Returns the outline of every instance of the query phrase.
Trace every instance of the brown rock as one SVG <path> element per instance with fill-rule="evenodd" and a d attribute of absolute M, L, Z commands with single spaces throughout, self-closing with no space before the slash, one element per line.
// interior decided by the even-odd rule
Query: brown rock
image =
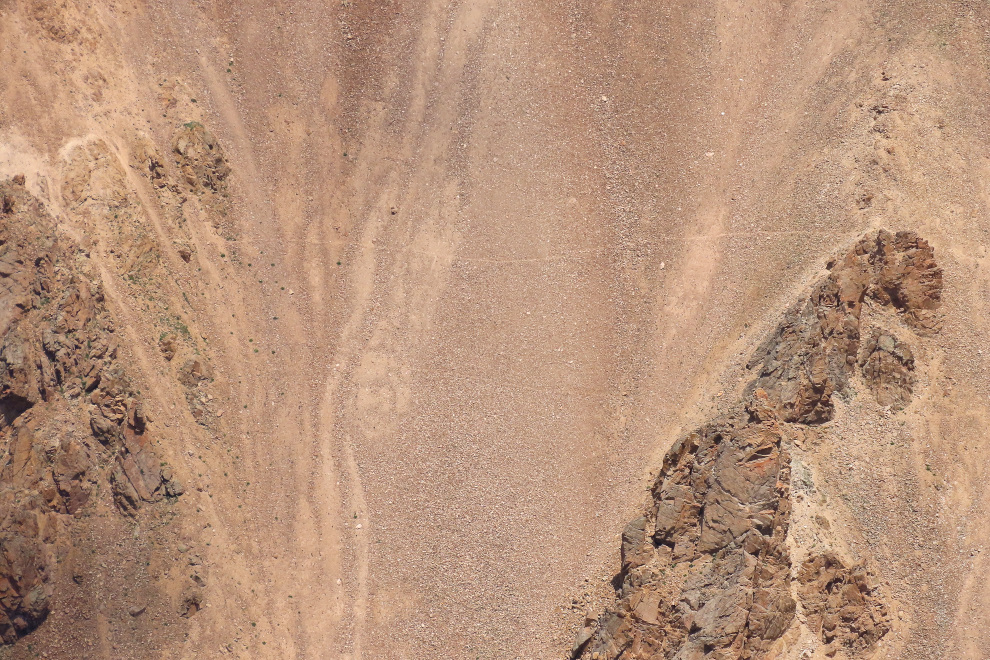
<path fill-rule="evenodd" d="M 84 507 L 88 502 L 90 495 L 89 477 L 88 473 L 94 464 L 82 442 L 75 439 L 68 439 L 63 441 L 53 468 L 53 477 L 63 501 L 66 512 L 74 514 Z"/>
<path fill-rule="evenodd" d="M 143 432 L 139 433 L 129 424 L 123 431 L 123 445 L 117 456 L 111 475 L 111 485 L 115 502 L 122 512 L 132 515 L 146 502 L 157 502 L 166 497 L 179 497 L 185 490 L 174 477 L 171 468 L 161 461 L 152 449 L 151 435 Z"/>
<path fill-rule="evenodd" d="M 12 424 L 17 417 L 41 400 L 39 379 L 41 375 L 36 367 L 34 346 L 16 330 L 7 333 L 0 345 L 0 428 Z"/>
<path fill-rule="evenodd" d="M 757 377 L 748 387 L 750 394 L 758 388 L 767 392 L 782 421 L 812 424 L 826 421 L 832 417 L 832 394 L 847 387 L 860 350 L 860 322 L 862 307 L 867 296 L 879 303 L 893 308 L 910 327 L 922 330 L 933 330 L 937 321 L 935 314 L 941 303 L 942 275 L 934 261 L 933 252 L 926 242 L 909 232 L 892 233 L 881 231 L 874 237 L 863 238 L 838 264 L 832 264 L 830 274 L 812 290 L 811 296 L 786 312 L 784 321 L 758 350 L 749 363 L 749 368 L 759 368 Z M 878 398 L 903 404 L 910 395 L 909 371 L 914 367 L 909 348 L 906 353 L 888 353 L 889 358 L 880 355 L 873 361 L 868 378 L 879 384 L 880 372 L 888 374 L 887 383 L 878 390 Z M 871 361 L 872 350 L 863 359 L 864 366 Z"/>
<path fill-rule="evenodd" d="M 129 430 L 124 433 L 124 447 L 118 455 L 112 475 L 112 484 L 116 501 L 123 511 L 132 512 L 139 507 L 141 502 L 153 502 L 162 498 L 161 489 L 162 485 L 161 470 L 156 457 L 148 445 L 150 444 L 146 436 L 137 436 Z"/>
<path fill-rule="evenodd" d="M 653 548 L 647 537 L 646 526 L 648 522 L 646 517 L 640 517 L 630 522 L 626 527 L 622 535 L 621 558 L 623 570 L 635 568 L 646 563 L 652 558 Z"/>
<path fill-rule="evenodd" d="M 201 609 L 203 596 L 200 588 L 196 587 L 190 587 L 184 591 L 179 612 L 182 617 L 187 618 L 191 617 L 197 613 Z"/>
<path fill-rule="evenodd" d="M 92 283 L 79 267 L 79 253 L 64 241 L 40 203 L 15 182 L 0 182 L 0 197 L 6 210 L 0 216 L 0 455 L 6 458 L 0 469 L 0 641 L 10 644 L 45 621 L 54 587 L 53 547 L 70 539 L 66 526 L 82 524 L 67 517 L 59 519 L 55 513 L 81 514 L 91 504 L 101 475 L 95 466 L 115 461 L 109 478 L 116 499 L 134 511 L 142 503 L 180 495 L 183 487 L 170 476 L 162 476 L 162 464 L 151 448 L 147 416 L 117 358 L 115 332 L 99 286 Z M 91 179 L 115 174 L 113 166 L 97 167 L 79 157 L 70 164 L 65 194 L 68 203 L 85 206 L 92 197 Z M 73 420 L 88 413 L 88 425 L 74 425 Z M 96 157 L 107 159 L 104 151 L 96 150 Z M 125 200 L 107 198 L 123 205 Z"/>
<path fill-rule="evenodd" d="M 895 235 L 882 231 L 878 234 L 876 255 L 877 279 L 871 290 L 872 295 L 883 303 L 891 305 L 904 315 L 905 323 L 918 330 L 934 330 L 937 326 L 936 310 L 940 307 L 944 276 L 934 260 L 934 252 L 927 242 L 911 232 L 899 232 Z"/>
<path fill-rule="evenodd" d="M 848 568 L 837 556 L 827 553 L 811 556 L 805 561 L 798 572 L 798 591 L 809 626 L 831 650 L 833 654 L 840 648 L 848 654 L 869 653 L 890 629 L 890 620 L 887 608 L 872 578 L 861 563 Z"/>
<path fill-rule="evenodd" d="M 188 186 L 194 191 L 224 192 L 226 188 L 226 180 L 230 172 L 223 151 L 215 137 L 198 122 L 189 122 L 181 127 L 173 141 L 173 149 L 177 164 Z"/>
<path fill-rule="evenodd" d="M 171 332 L 169 332 L 162 335 L 159 340 L 159 349 L 166 360 L 170 361 L 174 358 L 178 348 L 178 338 L 176 334 Z"/>
<path fill-rule="evenodd" d="M 195 358 L 189 358 L 182 366 L 179 370 L 178 378 L 181 384 L 187 387 L 195 387 L 202 381 L 208 379 L 210 372 L 208 367 L 202 360 Z"/>
<path fill-rule="evenodd" d="M 21 493 L 16 495 L 10 490 L 0 491 L 0 641 L 7 644 L 16 642 L 18 638 L 30 632 L 43 622 L 49 613 L 53 589 L 49 579 L 54 566 L 51 548 L 53 522 L 45 504 L 38 495 Z"/>
<path fill-rule="evenodd" d="M 758 371 L 745 390 L 743 410 L 724 416 L 677 441 L 668 452 L 643 516 L 631 521 L 622 532 L 622 584 L 616 604 L 603 615 L 590 642 L 579 635 L 574 657 L 639 659 L 762 658 L 793 623 L 797 605 L 791 595 L 791 562 L 786 542 L 791 513 L 789 439 L 806 435 L 799 425 L 819 424 L 833 417 L 832 395 L 847 388 L 858 364 L 882 405 L 905 404 L 912 393 L 914 358 L 911 349 L 889 332 L 877 328 L 860 348 L 862 305 L 875 304 L 895 312 L 911 329 L 927 331 L 937 327 L 936 311 L 941 303 L 942 277 L 927 243 L 913 234 L 881 231 L 858 242 L 803 299 L 785 313 L 783 321 L 755 353 L 748 366 Z M 801 567 L 799 594 L 823 643 L 855 652 L 870 650 L 888 629 L 885 608 L 862 567 L 847 569 L 833 556 L 817 556 Z"/>
<path fill-rule="evenodd" d="M 598 632 L 587 648 L 606 657 L 661 658 L 680 653 L 689 658 L 715 652 L 732 658 L 764 651 L 789 627 L 795 608 L 789 594 L 789 561 L 784 543 L 789 515 L 789 462 L 777 420 L 744 411 L 722 419 L 683 438 L 669 451 L 653 490 L 653 504 L 645 516 L 630 523 L 623 534 L 623 581 L 618 604 L 603 616 Z"/>
<path fill-rule="evenodd" d="M 122 438 L 119 425 L 107 418 L 98 406 L 91 414 L 90 421 L 90 425 L 92 433 L 101 443 L 107 446 L 112 446 L 117 444 Z"/>
<path fill-rule="evenodd" d="M 859 362 L 866 382 L 875 393 L 878 403 L 883 406 L 904 407 L 910 400 L 915 380 L 914 375 L 914 356 L 909 346 L 892 335 L 875 329 L 872 335 L 865 341 Z"/>

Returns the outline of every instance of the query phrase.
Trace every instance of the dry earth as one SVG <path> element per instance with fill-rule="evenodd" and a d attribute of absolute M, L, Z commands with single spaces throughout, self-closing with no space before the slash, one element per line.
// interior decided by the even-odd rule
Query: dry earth
<path fill-rule="evenodd" d="M 640 514 L 673 441 L 735 409 L 753 375 L 745 364 L 785 315 L 859 239 L 880 228 L 915 232 L 930 244 L 945 278 L 937 329 L 912 348 L 916 372 L 907 406 L 880 404 L 857 374 L 833 412 L 790 452 L 793 584 L 861 586 L 885 631 L 878 644 L 845 646 L 836 657 L 990 658 L 989 537 L 990 369 L 990 6 L 974 0 L 692 0 L 611 2 L 183 0 L 0 0 L 0 180 L 12 203 L 2 210 L 1 309 L 5 346 L 21 336 L 37 362 L 3 359 L 0 493 L 0 604 L 4 611 L 2 658 L 568 658 L 579 632 L 616 604 L 622 530 Z M 793 634 L 753 657 L 819 658 L 828 651 L 810 631 L 832 606 L 798 594 Z M 91 354 L 102 333 L 115 336 L 116 353 Z M 84 286 L 99 294 L 81 307 L 66 291 Z M 836 558 L 802 564 L 806 552 L 823 546 Z M 88 321 L 75 330 L 58 323 L 81 309 Z"/>

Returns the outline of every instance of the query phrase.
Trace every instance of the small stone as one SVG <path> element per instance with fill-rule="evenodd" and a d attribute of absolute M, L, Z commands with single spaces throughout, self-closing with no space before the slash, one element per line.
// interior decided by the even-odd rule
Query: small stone
<path fill-rule="evenodd" d="M 572 656 L 577 657 L 582 651 L 594 634 L 594 629 L 590 627 L 586 626 L 579 630 L 575 638 L 574 644 L 572 648 Z"/>

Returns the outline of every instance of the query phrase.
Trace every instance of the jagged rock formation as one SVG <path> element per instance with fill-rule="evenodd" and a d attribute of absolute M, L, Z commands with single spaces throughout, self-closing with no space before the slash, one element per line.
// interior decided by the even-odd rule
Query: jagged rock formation
<path fill-rule="evenodd" d="M 782 421 L 812 424 L 829 420 L 832 414 L 832 394 L 846 387 L 859 357 L 861 334 L 860 321 L 864 301 L 870 299 L 897 312 L 907 325 L 921 332 L 933 331 L 937 322 L 935 311 L 941 303 L 942 275 L 933 258 L 932 250 L 924 240 L 908 232 L 893 234 L 882 230 L 875 237 L 863 238 L 839 263 L 830 263 L 830 274 L 814 288 L 810 296 L 787 311 L 783 322 L 759 349 L 749 363 L 750 368 L 758 368 L 758 374 L 747 390 L 748 397 L 757 389 L 765 389 Z"/>
<path fill-rule="evenodd" d="M 84 269 L 85 253 L 60 235 L 50 214 L 25 190 L 22 178 L 0 184 L 0 443 L 0 639 L 9 644 L 45 620 L 52 594 L 53 553 L 63 529 L 87 508 L 101 484 L 108 480 L 120 510 L 132 513 L 145 503 L 180 495 L 183 489 L 154 451 L 147 414 L 119 359 L 117 334 L 99 286 Z M 87 433 L 72 433 L 75 419 Z"/>
<path fill-rule="evenodd" d="M 578 636 L 573 655 L 594 660 L 673 658 L 680 660 L 771 657 L 799 611 L 830 656 L 841 648 L 849 655 L 869 651 L 890 627 L 883 598 L 862 565 L 848 566 L 831 553 L 809 555 L 792 585 L 790 552 L 787 543 L 791 511 L 789 446 L 801 426 L 830 420 L 834 411 L 832 395 L 849 387 L 858 367 L 881 405 L 905 405 L 913 392 L 914 351 L 890 329 L 872 328 L 863 343 L 863 306 L 872 305 L 895 314 L 912 330 L 924 334 L 937 328 L 943 277 L 928 243 L 910 232 L 880 232 L 859 241 L 812 290 L 809 296 L 787 311 L 782 322 L 747 365 L 756 372 L 738 409 L 677 441 L 666 456 L 643 516 L 631 522 L 623 532 L 621 584 L 616 605 Z"/>
<path fill-rule="evenodd" d="M 826 645 L 826 654 L 832 655 L 840 649 L 851 655 L 868 650 L 889 630 L 887 608 L 866 567 L 861 564 L 846 568 L 839 558 L 828 552 L 810 557 L 802 565 L 797 576 L 801 601 L 809 626 Z"/>
<path fill-rule="evenodd" d="M 909 346 L 892 335 L 875 329 L 865 343 L 859 361 L 866 382 L 876 394 L 878 404 L 886 406 L 904 406 L 910 401 L 914 382 L 914 356 Z"/>
<path fill-rule="evenodd" d="M 623 648 L 634 657 L 672 657 L 679 650 L 684 658 L 719 652 L 711 657 L 750 657 L 764 650 L 789 626 L 795 605 L 789 594 L 788 563 L 785 541 L 789 514 L 789 462 L 780 425 L 771 410 L 755 408 L 717 421 L 679 440 L 667 455 L 661 476 L 654 487 L 654 500 L 646 516 L 631 522 L 623 532 L 623 584 L 618 612 L 607 620 L 601 632 L 602 648 L 595 651 L 613 658 Z"/>
<path fill-rule="evenodd" d="M 22 635 L 32 630 L 44 621 L 48 614 L 53 589 L 50 584 L 50 575 L 54 565 L 52 547 L 56 524 L 55 517 L 38 492 L 20 493 L 11 488 L 2 488 L 0 492 L 0 641 L 5 644 L 13 643 Z"/>
<path fill-rule="evenodd" d="M 226 184 L 230 171 L 221 147 L 213 134 L 197 122 L 188 122 L 180 128 L 173 140 L 173 149 L 175 157 L 175 163 L 189 189 L 195 192 L 209 191 L 215 193 L 223 193 L 226 189 Z"/>

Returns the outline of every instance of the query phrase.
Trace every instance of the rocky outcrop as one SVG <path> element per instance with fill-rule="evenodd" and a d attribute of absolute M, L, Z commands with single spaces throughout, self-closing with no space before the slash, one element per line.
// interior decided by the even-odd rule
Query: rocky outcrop
<path fill-rule="evenodd" d="M 863 564 L 846 567 L 840 558 L 830 553 L 811 556 L 802 564 L 797 576 L 798 590 L 809 627 L 820 639 L 824 645 L 825 654 L 831 657 L 841 650 L 850 655 L 870 651 L 891 628 L 887 608 L 871 576 Z"/>
<path fill-rule="evenodd" d="M 805 561 L 792 585 L 792 561 L 787 542 L 791 509 L 789 448 L 803 425 L 820 424 L 834 416 L 833 394 L 851 388 L 858 369 L 881 405 L 907 405 L 912 392 L 915 351 L 891 329 L 875 326 L 863 332 L 864 306 L 877 308 L 870 323 L 882 324 L 887 316 L 896 316 L 911 330 L 922 335 L 937 329 L 943 277 L 928 243 L 910 232 L 880 232 L 860 240 L 801 301 L 786 312 L 783 321 L 755 353 L 747 366 L 755 372 L 735 413 L 728 414 L 678 440 L 668 452 L 643 515 L 627 525 L 622 536 L 621 584 L 615 604 L 593 625 L 588 625 L 579 633 L 573 656 L 596 660 L 679 659 L 751 659 L 768 657 L 798 616 L 817 634 L 829 655 L 841 648 L 848 656 L 869 651 L 889 628 L 884 601 L 862 564 L 847 568 L 835 554 L 816 554 Z"/>
<path fill-rule="evenodd" d="M 22 181 L 0 182 L 0 362 L 0 524 L 0 635 L 8 644 L 46 619 L 52 590 L 52 545 L 58 542 L 58 530 L 86 510 L 107 474 L 121 511 L 132 513 L 143 503 L 181 494 L 181 488 L 155 453 L 142 403 L 119 360 L 115 327 L 106 307 L 101 288 L 80 265 L 85 256 L 79 248 L 60 237 L 54 222 L 39 202 L 25 190 Z"/>
<path fill-rule="evenodd" d="M 915 380 L 914 373 L 914 356 L 909 346 L 892 335 L 875 329 L 864 344 L 859 360 L 866 383 L 874 391 L 879 404 L 885 406 L 903 407 L 910 401 Z"/>
<path fill-rule="evenodd" d="M 832 418 L 832 394 L 847 387 L 859 357 L 861 337 L 861 318 L 864 302 L 868 299 L 892 310 L 911 328 L 924 332 L 935 330 L 937 322 L 936 311 L 941 304 L 942 273 L 935 263 L 932 249 L 924 240 L 909 232 L 881 232 L 861 240 L 841 261 L 830 263 L 830 273 L 813 290 L 811 295 L 786 312 L 783 322 L 755 353 L 748 366 L 757 370 L 757 376 L 747 388 L 747 397 L 758 388 L 768 392 L 782 421 L 815 424 Z"/>
<path fill-rule="evenodd" d="M 204 192 L 223 193 L 226 189 L 226 183 L 230 170 L 220 144 L 213 135 L 198 122 L 193 121 L 183 125 L 173 140 L 173 148 L 176 166 L 190 189 L 194 192 Z"/>
<path fill-rule="evenodd" d="M 755 407 L 706 426 L 678 441 L 668 454 L 653 490 L 653 501 L 644 516 L 631 522 L 623 532 L 622 557 L 623 582 L 618 605 L 606 619 L 591 652 L 601 657 L 664 658 L 679 653 L 684 657 L 744 658 L 757 656 L 789 627 L 795 608 L 790 592 L 787 552 L 785 543 L 789 513 L 789 462 L 781 427 L 770 409 Z"/>
<path fill-rule="evenodd" d="M 116 504 L 122 511 L 133 514 L 145 502 L 157 502 L 166 497 L 178 497 L 185 491 L 180 483 L 174 479 L 171 469 L 161 464 L 153 450 L 150 434 L 144 431 L 140 411 L 137 407 L 130 411 L 121 446 L 116 456 L 115 462 L 110 478 Z M 135 429 L 142 429 L 140 433 Z"/>
<path fill-rule="evenodd" d="M 0 643 L 10 644 L 42 623 L 48 615 L 53 590 L 50 579 L 55 564 L 52 550 L 56 524 L 55 517 L 39 493 L 3 487 L 0 491 Z"/>

